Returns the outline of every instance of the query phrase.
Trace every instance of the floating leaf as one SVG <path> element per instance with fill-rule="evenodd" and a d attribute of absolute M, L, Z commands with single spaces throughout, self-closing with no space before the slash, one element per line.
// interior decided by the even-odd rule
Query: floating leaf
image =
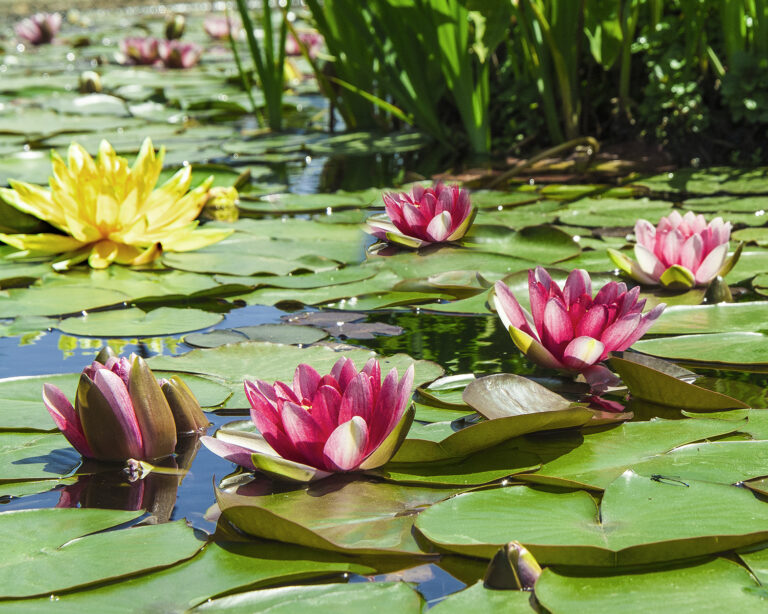
<path fill-rule="evenodd" d="M 4 432 L 0 435 L 0 461 L 3 467 L 3 473 L 0 477 L 0 481 L 43 479 L 64 477 L 69 475 L 81 464 L 81 457 L 63 436 L 58 433 L 44 433 Z"/>
<path fill-rule="evenodd" d="M 149 336 L 168 335 L 215 326 L 224 319 L 222 314 L 208 312 L 198 309 L 188 308 L 184 309 L 168 307 L 161 307 L 147 313 L 139 308 L 133 308 L 90 313 L 80 316 L 63 319 L 56 327 L 64 333 L 99 337 L 120 336 Z"/>
<path fill-rule="evenodd" d="M 550 612 L 568 612 L 576 605 L 585 612 L 611 611 L 626 614 L 644 614 L 648 612 L 681 612 L 736 611 L 742 614 L 757 614 L 765 610 L 765 598 L 759 591 L 759 586 L 747 570 L 732 561 L 720 558 L 711 561 L 641 570 L 627 570 L 601 574 L 562 570 L 546 569 L 536 584 L 536 597 Z"/>
<path fill-rule="evenodd" d="M 337 476 L 321 480 L 303 489 L 256 496 L 248 496 L 217 490 L 217 501 L 224 517 L 241 530 L 253 536 L 323 549 L 365 554 L 400 553 L 418 554 L 422 551 L 411 534 L 414 516 L 424 507 L 446 498 L 457 491 L 371 482 L 354 476 Z"/>
<path fill-rule="evenodd" d="M 768 335 L 760 333 L 738 332 L 734 333 L 725 333 L 685 335 L 643 340 L 634 344 L 631 349 L 672 360 L 679 360 L 688 363 L 706 363 L 724 365 L 741 365 L 751 370 L 763 370 L 768 368 Z"/>
<path fill-rule="evenodd" d="M 211 348 L 230 343 L 238 343 L 251 340 L 278 343 L 309 345 L 321 340 L 328 335 L 324 332 L 313 327 L 285 324 L 261 324 L 263 325 L 243 327 L 232 329 L 222 329 L 204 333 L 191 333 L 184 337 L 184 342 L 195 347 Z"/>
<path fill-rule="evenodd" d="M 598 510 L 595 500 L 585 491 L 558 493 L 518 486 L 466 493 L 432 506 L 417 518 L 416 527 L 431 541 L 443 548 L 459 553 L 490 558 L 499 547 L 513 539 L 522 543 L 543 564 L 610 566 L 654 563 L 709 554 L 760 542 L 768 537 L 768 505 L 756 499 L 749 490 L 732 486 L 693 481 L 682 483 L 674 479 L 658 480 L 627 471 L 607 487 Z"/>
<path fill-rule="evenodd" d="M 0 593 L 4 598 L 21 597 L 52 593 L 96 582 L 120 578 L 158 567 L 168 566 L 193 556 L 203 545 L 184 521 L 86 535 L 136 519 L 144 513 L 97 509 L 56 508 L 50 509 L 12 511 L 0 514 L 5 552 L 2 565 L 7 570 L 3 575 L 7 580 L 0 585 Z"/>
<path fill-rule="evenodd" d="M 417 614 L 421 613 L 422 601 L 420 595 L 403 582 L 396 583 L 357 583 L 308 586 L 292 586 L 242 593 L 214 600 L 203 604 L 193 610 L 195 614 L 221 613 L 234 614 L 248 614 L 267 611 L 271 614 L 291 614 L 308 608 L 315 614 L 335 614 L 342 608 L 348 611 L 364 611 L 372 614 L 397 612 Z"/>
<path fill-rule="evenodd" d="M 680 306 L 668 307 L 655 322 L 651 330 L 652 334 L 675 335 L 702 333 L 754 332 L 759 329 L 762 322 L 768 330 L 768 305 L 764 302 L 745 302 L 741 303 L 722 303 L 714 305 Z"/>
<path fill-rule="evenodd" d="M 435 614 L 465 614 L 469 612 L 476 614 L 491 614 L 502 611 L 511 614 L 530 614 L 537 611 L 532 604 L 534 598 L 532 593 L 527 591 L 507 590 L 493 590 L 485 588 L 481 580 L 466 589 L 450 595 L 436 605 L 431 611 Z"/>

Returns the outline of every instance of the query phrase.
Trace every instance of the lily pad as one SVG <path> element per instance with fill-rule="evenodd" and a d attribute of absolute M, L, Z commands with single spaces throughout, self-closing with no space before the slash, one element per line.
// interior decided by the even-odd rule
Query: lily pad
<path fill-rule="evenodd" d="M 230 343 L 238 343 L 251 340 L 278 343 L 310 345 L 328 336 L 325 332 L 311 327 L 286 324 L 261 324 L 263 325 L 243 327 L 232 329 L 221 329 L 205 333 L 192 333 L 184 336 L 184 342 L 194 347 L 211 348 Z"/>
<path fill-rule="evenodd" d="M 485 588 L 481 580 L 466 589 L 450 595 L 436 605 L 432 610 L 435 614 L 465 614 L 469 612 L 476 614 L 492 614 L 502 611 L 512 614 L 530 614 L 537 611 L 533 604 L 533 594 L 527 591 L 503 590 L 493 590 Z"/>
<path fill-rule="evenodd" d="M 418 593 L 411 589 L 406 583 L 358 583 L 305 586 L 292 586 L 242 593 L 221 598 L 198 606 L 192 612 L 201 614 L 206 613 L 250 614 L 254 612 L 268 612 L 272 614 L 294 614 L 297 610 L 310 609 L 315 614 L 335 614 L 342 608 L 352 611 L 365 611 L 371 614 L 397 612 L 417 614 L 421 613 L 422 601 Z"/>
<path fill-rule="evenodd" d="M 560 210 L 559 219 L 563 224 L 592 227 L 613 227 L 620 226 L 633 227 L 637 218 L 644 218 L 655 224 L 661 217 L 671 213 L 673 203 L 645 198 L 633 199 L 623 199 L 605 198 L 601 199 L 583 198 L 572 203 Z"/>
<path fill-rule="evenodd" d="M 518 486 L 466 493 L 432 506 L 417 518 L 416 527 L 431 541 L 443 548 L 463 554 L 490 558 L 500 546 L 514 539 L 526 546 L 540 563 L 595 566 L 599 567 L 655 563 L 713 553 L 760 542 L 767 537 L 768 505 L 760 501 L 748 490 L 734 486 L 691 481 L 683 484 L 672 481 L 656 480 L 627 471 L 608 486 L 599 507 L 591 496 L 583 491 L 559 493 Z"/>
<path fill-rule="evenodd" d="M 607 430 L 586 433 L 582 436 L 567 434 L 546 441 L 542 439 L 529 441 L 530 449 L 546 461 L 538 472 L 518 476 L 518 478 L 537 483 L 565 487 L 598 490 L 607 488 L 610 483 L 635 464 L 656 454 L 662 454 L 678 446 L 735 431 L 746 424 L 742 421 L 734 422 L 712 419 L 667 420 L 654 419 L 646 422 L 626 423 Z"/>
<path fill-rule="evenodd" d="M 659 334 L 668 335 L 679 335 L 697 333 L 759 332 L 762 324 L 768 331 L 768 302 L 759 302 L 725 303 L 713 305 L 681 306 L 668 307 L 655 322 L 651 331 L 655 335 Z"/>
<path fill-rule="evenodd" d="M 44 286 L 38 287 L 11 289 L 4 291 L 0 291 L 0 317 L 9 317 L 43 315 L 57 315 L 68 314 L 121 303 L 131 298 L 124 293 L 104 288 L 89 288 L 87 292 L 81 287 L 68 287 Z"/>
<path fill-rule="evenodd" d="M 81 463 L 81 457 L 63 436 L 57 433 L 2 432 L 0 436 L 0 461 L 4 469 L 0 482 L 18 480 L 33 480 L 65 477 L 71 474 Z"/>
<path fill-rule="evenodd" d="M 750 370 L 768 370 L 768 335 L 754 332 L 735 332 L 733 333 L 724 333 L 684 335 L 644 340 L 635 343 L 631 348 L 637 351 L 672 360 L 678 360 L 688 363 L 705 363 L 726 366 L 741 366 Z"/>
<path fill-rule="evenodd" d="M 171 567 L 94 588 L 56 595 L 58 607 L 86 614 L 99 614 L 124 609 L 124 604 L 129 603 L 134 610 L 181 612 L 212 597 L 245 587 L 250 588 L 339 573 L 371 573 L 373 569 L 332 553 L 315 551 L 289 544 L 276 544 L 272 542 L 232 542 L 221 541 L 207 544 L 202 552 L 192 559 Z M 0 611 L 17 612 L 21 609 L 27 614 L 49 613 L 51 606 L 50 596 L 36 599 L 0 601 Z"/>
<path fill-rule="evenodd" d="M 554 613 L 570 611 L 576 603 L 584 612 L 612 611 L 630 614 L 644 614 L 648 612 L 680 612 L 735 611 L 746 614 L 757 614 L 765 610 L 765 596 L 761 594 L 760 587 L 746 569 L 732 561 L 720 558 L 693 564 L 641 570 L 628 570 L 606 573 L 586 573 L 580 570 L 545 569 L 536 586 L 536 597 L 545 608 Z"/>
<path fill-rule="evenodd" d="M 8 579 L 0 587 L 3 598 L 24 597 L 55 592 L 101 581 L 117 579 L 151 569 L 170 565 L 193 556 L 204 545 L 183 521 L 87 535 L 135 519 L 143 513 L 93 509 L 55 508 L 49 509 L 12 511 L 0 515 L 5 547 L 3 565 L 7 571 L 3 576 Z M 118 550 L 121 556 L 113 555 Z"/>
<path fill-rule="evenodd" d="M 148 313 L 138 308 L 133 308 L 90 313 L 80 316 L 62 319 L 56 328 L 67 334 L 101 337 L 116 336 L 146 336 L 169 335 L 214 326 L 223 320 L 224 315 L 191 308 L 184 309 L 168 307 L 161 307 Z"/>
<path fill-rule="evenodd" d="M 224 518 L 249 535 L 322 549 L 361 554 L 418 554 L 422 552 L 412 534 L 413 521 L 416 514 L 425 507 L 446 498 L 458 491 L 394 484 L 384 484 L 343 476 L 324 479 L 303 489 L 258 496 L 248 496 L 217 490 L 216 497 Z"/>

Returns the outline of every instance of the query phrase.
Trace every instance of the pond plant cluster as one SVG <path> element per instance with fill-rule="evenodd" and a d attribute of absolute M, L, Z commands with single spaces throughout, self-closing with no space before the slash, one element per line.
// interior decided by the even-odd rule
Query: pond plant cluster
<path fill-rule="evenodd" d="M 429 86 L 399 72 L 386 97 L 366 90 L 341 71 L 366 68 L 337 62 L 337 76 L 315 74 L 315 61 L 336 51 L 331 20 L 346 3 L 327 0 L 300 16 L 276 6 L 252 18 L 244 1 L 231 14 L 158 17 L 136 13 L 38 15 L 7 32 L 0 87 L 0 315 L 0 458 L 0 525 L 6 548 L 0 586 L 0 612 L 226 612 L 281 611 L 464 612 L 633 612 L 766 611 L 768 577 L 768 317 L 768 183 L 764 169 L 685 169 L 605 183 L 557 185 L 534 175 L 498 190 L 470 188 L 452 180 L 417 180 L 404 170 L 433 164 L 428 113 L 396 106 L 403 88 Z M 460 16 L 437 32 L 442 52 L 495 25 L 460 4 L 436 1 L 399 6 Z M 383 132 L 354 124 L 352 106 L 365 103 L 412 120 L 421 132 Z M 554 12 L 561 3 L 520 2 L 507 5 L 520 28 L 530 10 L 546 43 L 553 46 L 540 5 Z M 370 23 L 392 36 L 394 3 L 372 3 L 347 14 L 351 20 L 381 10 Z M 341 87 L 333 103 L 346 131 L 324 132 L 329 85 Z M 488 93 L 456 94 L 457 116 L 468 126 L 472 96 Z M 35 348 L 45 348 L 44 375 L 22 359 Z M 621 20 L 657 3 L 622 3 Z M 443 79 L 464 79 L 463 55 Z M 348 189 L 327 191 L 341 167 Z M 177 51 L 178 61 L 163 61 L 160 42 Z M 476 152 L 485 140 L 467 135 Z"/>

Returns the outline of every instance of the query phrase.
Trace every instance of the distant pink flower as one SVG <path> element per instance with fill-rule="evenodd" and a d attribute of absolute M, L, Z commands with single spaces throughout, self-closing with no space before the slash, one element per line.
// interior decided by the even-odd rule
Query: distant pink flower
<path fill-rule="evenodd" d="M 705 218 L 690 211 L 683 216 L 674 210 L 670 215 L 661 219 L 656 227 L 642 218 L 635 223 L 636 244 L 634 250 L 637 263 L 616 250 L 609 250 L 609 255 L 616 265 L 634 279 L 643 284 L 687 288 L 706 285 L 719 273 L 726 261 L 728 252 L 731 224 L 718 217 L 707 224 Z"/>
<path fill-rule="evenodd" d="M 220 15 L 209 15 L 204 19 L 203 26 L 205 31 L 209 37 L 215 40 L 227 40 L 231 31 L 235 39 L 237 34 L 242 27 L 239 21 L 233 18 Z"/>
<path fill-rule="evenodd" d="M 246 395 L 251 405 L 251 419 L 261 434 L 220 428 L 215 437 L 204 437 L 200 440 L 216 454 L 250 469 L 297 481 L 309 481 L 322 478 L 334 473 L 376 468 L 388 462 L 402 442 L 413 419 L 413 410 L 409 408 L 414 373 L 412 365 L 398 382 L 398 370 L 392 369 L 382 382 L 379 363 L 371 358 L 359 373 L 350 359 L 342 358 L 333 366 L 330 374 L 321 376 L 310 365 L 302 364 L 296 368 L 292 386 L 278 381 L 273 385 L 257 380 L 244 382 Z"/>
<path fill-rule="evenodd" d="M 158 40 L 151 37 L 127 37 L 120 42 L 120 49 L 124 63 L 139 65 L 153 65 L 159 61 L 158 46 Z"/>
<path fill-rule="evenodd" d="M 544 367 L 584 374 L 585 378 L 597 388 L 600 383 L 610 379 L 608 369 L 596 364 L 605 359 L 609 352 L 625 350 L 641 338 L 665 308 L 663 302 L 646 314 L 642 315 L 645 300 L 638 301 L 639 286 L 627 291 L 625 283 L 609 282 L 592 298 L 591 279 L 586 271 L 579 269 L 571 271 L 562 291 L 542 266 L 529 271 L 529 294 L 531 313 L 523 309 L 507 285 L 500 281 L 495 284 L 494 304 L 501 319 L 518 348 L 532 361 Z"/>
<path fill-rule="evenodd" d="M 189 68 L 197 64 L 202 53 L 202 47 L 194 43 L 189 43 L 178 40 L 163 40 L 158 42 L 158 55 L 166 68 Z"/>
<path fill-rule="evenodd" d="M 34 45 L 46 44 L 51 42 L 61 27 L 62 21 L 62 16 L 58 13 L 45 13 L 41 12 L 20 21 L 14 27 L 17 37 Z"/>
<path fill-rule="evenodd" d="M 470 204 L 469 192 L 456 186 L 446 186 L 438 182 L 434 187 L 426 188 L 417 184 L 410 193 L 384 194 L 383 198 L 388 219 L 373 217 L 368 220 L 369 232 L 378 238 L 410 247 L 420 247 L 428 244 L 454 241 L 463 237 L 474 219 L 475 211 Z"/>
<path fill-rule="evenodd" d="M 323 47 L 324 41 L 322 35 L 315 31 L 311 30 L 298 32 L 298 39 L 307 49 L 309 56 L 314 59 L 319 54 Z M 299 43 L 293 35 L 289 34 L 286 40 L 285 53 L 289 56 L 296 56 L 301 55 L 301 48 Z"/>

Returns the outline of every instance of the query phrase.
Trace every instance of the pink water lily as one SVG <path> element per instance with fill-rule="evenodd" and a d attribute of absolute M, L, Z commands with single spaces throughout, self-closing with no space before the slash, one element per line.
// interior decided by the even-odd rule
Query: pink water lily
<path fill-rule="evenodd" d="M 189 68 L 197 64 L 200 59 L 202 52 L 202 47 L 194 43 L 185 42 L 178 40 L 162 40 L 158 42 L 158 54 L 160 59 L 165 67 L 174 69 Z"/>
<path fill-rule="evenodd" d="M 293 34 L 289 34 L 286 40 L 285 53 L 289 56 L 296 56 L 301 55 L 301 47 L 300 43 L 305 46 L 309 55 L 312 59 L 316 58 L 322 49 L 324 44 L 324 40 L 321 34 L 313 30 L 298 31 L 298 41 Z"/>
<path fill-rule="evenodd" d="M 456 186 L 446 186 L 438 182 L 435 186 L 427 188 L 420 185 L 415 185 L 410 193 L 384 194 L 383 198 L 388 219 L 373 217 L 368 220 L 368 232 L 380 239 L 416 248 L 432 243 L 455 241 L 463 237 L 474 219 L 475 211 L 470 202 L 469 192 Z"/>
<path fill-rule="evenodd" d="M 121 61 L 126 64 L 147 65 L 152 65 L 159 62 L 158 43 L 157 38 L 133 36 L 122 39 L 119 45 L 121 53 Z"/>
<path fill-rule="evenodd" d="M 221 15 L 209 15 L 204 19 L 203 28 L 209 37 L 215 40 L 227 40 L 229 35 L 231 31 L 234 38 L 238 38 L 238 34 L 242 27 L 241 23 L 234 18 Z"/>
<path fill-rule="evenodd" d="M 648 285 L 661 285 L 674 288 L 687 288 L 706 285 L 719 274 L 726 262 L 728 252 L 731 224 L 718 217 L 707 224 L 705 218 L 690 211 L 681 216 L 679 212 L 673 211 L 669 216 L 663 217 L 655 228 L 648 220 L 641 219 L 636 222 L 635 228 L 636 244 L 634 248 L 636 263 L 617 250 L 609 249 L 609 255 L 618 267 L 638 282 Z"/>
<path fill-rule="evenodd" d="M 45 13 L 41 12 L 20 21 L 14 27 L 15 32 L 17 37 L 33 45 L 38 45 L 50 43 L 58 32 L 62 23 L 62 16 L 58 13 Z"/>
<path fill-rule="evenodd" d="M 396 452 L 412 423 L 414 411 L 409 405 L 414 374 L 412 364 L 399 381 L 397 369 L 392 369 L 382 381 L 379 362 L 371 358 L 359 373 L 350 359 L 342 357 L 334 365 L 330 374 L 322 376 L 309 365 L 301 364 L 296 369 L 292 386 L 279 381 L 272 385 L 260 380 L 244 382 L 246 395 L 251 405 L 251 419 L 260 433 L 222 428 L 214 436 L 200 439 L 213 452 L 244 467 L 277 477 L 302 482 L 320 479 L 333 473 L 372 469 L 385 464 Z"/>
<path fill-rule="evenodd" d="M 54 385 L 45 383 L 43 389 L 43 401 L 56 425 L 76 450 L 84 457 L 104 461 L 123 461 L 129 459 L 150 460 L 170 455 L 175 451 L 177 432 L 197 431 L 207 426 L 208 422 L 194 397 L 184 383 L 177 378 L 159 383 L 143 360 L 134 354 L 127 358 L 109 357 L 103 364 L 97 360 L 83 370 L 77 389 L 74 407 L 61 390 Z"/>
<path fill-rule="evenodd" d="M 542 366 L 574 373 L 581 373 L 597 390 L 613 379 L 606 367 L 597 364 L 608 356 L 608 352 L 625 350 L 642 337 L 666 307 L 662 302 L 646 314 L 641 314 L 646 300 L 638 300 L 639 286 L 628 291 L 625 283 L 609 282 L 592 298 L 591 278 L 585 270 L 577 269 L 570 273 L 562 290 L 542 266 L 529 271 L 529 294 L 531 313 L 523 309 L 507 285 L 500 281 L 495 284 L 494 305 L 501 319 L 518 348 L 532 361 Z"/>

